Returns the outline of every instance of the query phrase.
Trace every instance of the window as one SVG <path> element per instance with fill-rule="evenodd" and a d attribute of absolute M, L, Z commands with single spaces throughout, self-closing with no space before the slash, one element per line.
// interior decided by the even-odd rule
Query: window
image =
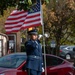
<path fill-rule="evenodd" d="M 0 67 L 7 68 L 16 68 L 20 65 L 25 61 L 27 57 L 24 55 L 6 55 L 8 56 L 1 57 L 0 60 Z"/>
<path fill-rule="evenodd" d="M 47 66 L 55 66 L 60 65 L 63 61 L 63 60 L 56 57 L 50 56 L 46 56 L 46 62 Z"/>
<path fill-rule="evenodd" d="M 10 34 L 9 36 L 8 34 L 9 40 L 9 46 L 8 44 L 9 48 L 7 48 L 11 50 L 11 52 L 16 52 L 16 34 Z"/>

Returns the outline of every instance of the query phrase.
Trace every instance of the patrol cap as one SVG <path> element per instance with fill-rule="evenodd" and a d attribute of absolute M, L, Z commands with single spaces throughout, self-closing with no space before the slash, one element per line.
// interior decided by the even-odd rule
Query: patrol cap
<path fill-rule="evenodd" d="M 38 34 L 37 29 L 33 29 L 33 30 L 28 31 L 28 35 L 37 35 Z"/>

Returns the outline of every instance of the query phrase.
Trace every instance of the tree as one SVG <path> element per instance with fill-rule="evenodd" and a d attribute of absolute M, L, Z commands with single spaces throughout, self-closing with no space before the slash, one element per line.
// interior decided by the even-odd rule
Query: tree
<path fill-rule="evenodd" d="M 11 11 L 15 9 L 16 8 L 12 7 L 10 9 L 10 7 L 6 10 L 4 10 L 4 16 L 0 15 L 0 32 L 5 33 L 5 24 L 4 24 L 7 18 L 11 12 Z"/>
<path fill-rule="evenodd" d="M 59 55 L 59 48 L 61 44 L 65 44 L 66 42 L 70 41 L 71 34 L 73 34 L 73 31 L 72 33 L 71 29 L 74 25 L 75 23 L 74 19 L 75 21 L 75 5 L 73 4 L 75 4 L 74 0 L 49 0 L 52 2 L 48 3 L 50 4 L 44 5 L 44 18 L 45 32 L 49 32 L 50 34 L 50 40 L 52 40 L 52 39 L 56 41 L 56 51 L 57 49 L 56 54 Z"/>
<path fill-rule="evenodd" d="M 32 4 L 33 4 L 37 1 L 35 0 L 0 0 L 0 15 L 3 15 L 4 14 L 4 10 L 7 10 L 8 7 L 16 7 L 20 10 L 25 9 L 23 10 L 28 10 Z M 44 2 L 46 1 L 46 3 L 49 3 L 49 0 L 43 0 L 41 1 Z"/>

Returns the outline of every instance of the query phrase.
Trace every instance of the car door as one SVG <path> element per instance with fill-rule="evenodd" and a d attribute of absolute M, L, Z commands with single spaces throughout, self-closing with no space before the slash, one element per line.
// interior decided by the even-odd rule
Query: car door
<path fill-rule="evenodd" d="M 16 73 L 16 75 L 27 75 L 26 66 L 25 68 L 26 62 L 27 61 L 25 61 L 27 57 L 25 56 L 20 56 L 22 55 L 18 56 L 19 59 L 16 65 L 16 68 L 18 66 Z M 20 63 L 20 67 L 19 65 Z"/>
<path fill-rule="evenodd" d="M 73 52 L 73 49 L 75 46 L 71 46 L 70 49 L 69 53 L 71 56 L 71 58 L 74 58 L 75 52 L 74 50 Z"/>
<path fill-rule="evenodd" d="M 27 71 L 25 69 L 24 72 L 21 68 L 20 71 L 19 69 L 16 75 L 27 75 Z"/>
<path fill-rule="evenodd" d="M 57 66 L 58 66 L 64 61 L 56 57 L 52 56 L 46 56 L 46 60 L 47 70 L 47 75 L 60 75 L 60 73 L 61 69 L 57 68 Z M 62 72 L 61 74 L 62 75 Z"/>

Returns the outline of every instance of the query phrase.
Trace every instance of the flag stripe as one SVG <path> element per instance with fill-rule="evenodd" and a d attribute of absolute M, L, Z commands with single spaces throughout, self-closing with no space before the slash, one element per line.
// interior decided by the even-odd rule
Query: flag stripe
<path fill-rule="evenodd" d="M 6 28 L 7 27 L 11 27 L 15 26 L 22 25 L 23 22 L 22 22 L 12 25 L 13 24 L 10 25 L 8 24 L 4 27 Z"/>
<path fill-rule="evenodd" d="M 8 23 L 4 23 L 6 24 L 5 27 L 10 26 L 18 25 L 19 24 L 23 24 L 24 20 L 20 20 L 19 22 L 14 22 L 14 25 L 13 22 L 9 23 L 11 22 Z"/>
<path fill-rule="evenodd" d="M 18 30 L 16 31 L 20 30 L 20 27 L 16 27 L 18 28 L 9 29 L 5 31 L 11 31 L 9 32 L 14 31 Z"/>
<path fill-rule="evenodd" d="M 40 16 L 40 12 L 36 12 L 38 13 L 33 13 L 28 15 L 27 18 L 32 18 L 33 17 Z"/>
<path fill-rule="evenodd" d="M 18 28 L 16 27 L 21 27 L 22 25 L 21 24 L 19 25 L 10 27 L 6 27 L 7 29 Z"/>
<path fill-rule="evenodd" d="M 26 20 L 25 24 L 34 22 L 35 20 L 35 22 L 40 20 L 40 18 L 36 18 L 38 19 L 27 21 Z"/>
<path fill-rule="evenodd" d="M 13 16 L 20 15 L 23 13 L 23 14 L 28 11 L 20 10 L 22 11 L 16 10 L 12 11 L 12 12 L 9 17 Z"/>
<path fill-rule="evenodd" d="M 36 24 L 35 26 L 35 24 L 33 25 L 25 26 L 20 29 L 24 29 L 32 27 L 40 26 L 42 24 L 40 23 Z"/>
<path fill-rule="evenodd" d="M 10 20 L 4 24 L 15 24 L 16 22 L 16 24 L 20 22 L 20 21 L 23 22 L 24 22 L 24 19 L 26 18 L 20 18 L 22 19 L 14 20 Z"/>
<path fill-rule="evenodd" d="M 25 22 L 33 21 L 39 19 L 38 15 L 35 19 L 35 17 L 28 19 L 30 18 L 26 18 Z"/>
<path fill-rule="evenodd" d="M 37 21 L 35 22 L 29 23 L 25 23 L 22 27 L 26 26 L 33 25 L 39 24 L 39 21 Z"/>
<path fill-rule="evenodd" d="M 20 19 L 21 18 L 25 18 L 27 16 L 25 15 L 19 15 L 21 16 L 16 16 L 6 19 L 11 21 L 12 20 Z M 7 20 L 6 22 L 8 22 Z"/>

